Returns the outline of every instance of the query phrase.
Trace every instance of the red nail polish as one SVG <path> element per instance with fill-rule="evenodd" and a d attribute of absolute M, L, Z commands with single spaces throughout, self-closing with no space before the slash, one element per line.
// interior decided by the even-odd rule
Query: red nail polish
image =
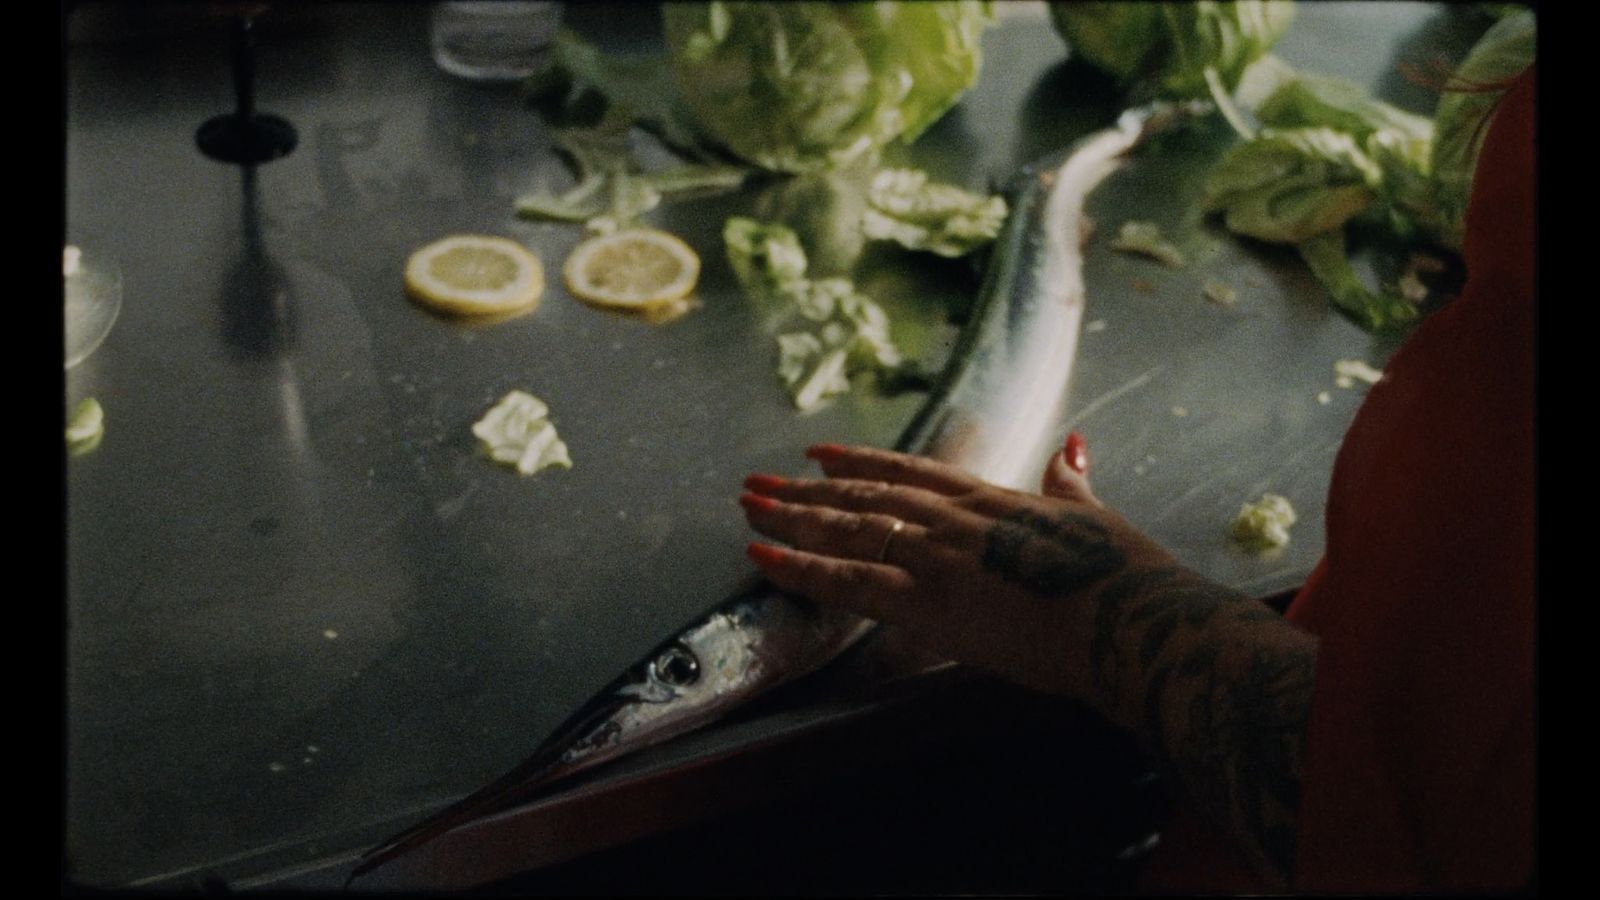
<path fill-rule="evenodd" d="M 1073 431 L 1067 436 L 1063 450 L 1065 461 L 1070 468 L 1082 475 L 1086 475 L 1089 463 L 1085 440 L 1079 432 Z"/>
<path fill-rule="evenodd" d="M 747 509 L 758 512 L 770 512 L 778 507 L 778 502 L 766 496 L 748 492 L 741 495 L 738 502 Z"/>
<path fill-rule="evenodd" d="M 787 551 L 781 548 L 765 544 L 752 542 L 747 545 L 747 556 L 758 565 L 764 567 L 782 564 L 787 556 Z"/>
<path fill-rule="evenodd" d="M 765 474 L 752 474 L 745 479 L 744 486 L 747 490 L 763 494 L 768 494 L 781 490 L 787 484 L 787 480 L 777 476 Z"/>
<path fill-rule="evenodd" d="M 838 458 L 847 452 L 846 448 L 840 445 L 831 443 L 814 444 L 806 450 L 805 456 L 819 462 L 828 462 Z"/>

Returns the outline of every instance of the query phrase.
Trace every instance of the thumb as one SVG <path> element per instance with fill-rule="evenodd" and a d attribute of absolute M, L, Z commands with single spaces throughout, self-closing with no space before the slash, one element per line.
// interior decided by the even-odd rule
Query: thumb
<path fill-rule="evenodd" d="M 1068 435 L 1063 449 L 1050 457 L 1041 479 L 1041 492 L 1045 495 L 1063 499 L 1096 502 L 1087 480 L 1088 458 L 1084 438 L 1075 431 Z"/>

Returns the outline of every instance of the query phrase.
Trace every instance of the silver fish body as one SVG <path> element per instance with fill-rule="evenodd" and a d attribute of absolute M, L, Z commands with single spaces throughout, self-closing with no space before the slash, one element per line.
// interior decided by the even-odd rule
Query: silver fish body
<path fill-rule="evenodd" d="M 1079 229 L 1084 199 L 1142 139 L 1205 110 L 1205 105 L 1159 105 L 1129 111 L 1114 128 L 1091 135 L 1064 153 L 1023 170 L 1010 189 L 1011 208 L 970 322 L 949 368 L 927 404 L 897 442 L 896 449 L 941 459 L 997 484 L 1025 488 L 1060 440 L 1050 431 L 1065 403 L 1084 304 Z M 514 771 L 363 855 L 351 880 L 448 830 L 525 802 L 576 773 L 702 727 L 762 694 L 826 666 L 873 629 L 875 623 L 787 596 L 766 585 L 735 597 L 694 622 L 630 668 L 576 712 Z"/>

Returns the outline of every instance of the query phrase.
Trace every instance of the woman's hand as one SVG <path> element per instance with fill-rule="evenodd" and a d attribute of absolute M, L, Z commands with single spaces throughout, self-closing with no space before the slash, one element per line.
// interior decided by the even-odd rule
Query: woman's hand
<path fill-rule="evenodd" d="M 1316 648 L 1316 638 L 1297 630 L 1259 602 L 1197 576 L 1094 497 L 1083 475 L 1081 442 L 1069 445 L 1049 461 L 1039 495 L 1003 489 L 931 460 L 874 449 L 819 444 L 808 451 L 829 477 L 813 480 L 751 475 L 741 500 L 752 528 L 793 548 L 751 543 L 750 555 L 769 579 L 785 590 L 900 627 L 910 638 L 932 651 L 1027 686 L 1084 700 L 1117 723 L 1134 731 L 1195 803 L 1227 831 L 1273 886 L 1283 886 L 1292 870 L 1300 773 Z"/>
<path fill-rule="evenodd" d="M 752 543 L 749 554 L 771 580 L 786 590 L 901 627 L 912 639 L 935 652 L 1035 688 L 1087 699 L 1091 686 L 1089 667 L 1093 612 L 1087 600 L 1097 589 L 1126 580 L 1131 572 L 1171 569 L 1174 559 L 1095 498 L 1082 472 L 1088 462 L 1076 433 L 1046 467 L 1039 495 L 992 486 L 958 469 L 928 459 L 868 448 L 819 445 L 807 451 L 829 477 L 817 480 L 751 475 L 741 501 L 752 528 L 794 549 Z"/>

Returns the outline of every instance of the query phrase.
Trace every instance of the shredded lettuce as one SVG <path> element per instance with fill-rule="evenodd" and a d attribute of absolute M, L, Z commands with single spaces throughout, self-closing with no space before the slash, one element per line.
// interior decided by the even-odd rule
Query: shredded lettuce
<path fill-rule="evenodd" d="M 849 3 L 678 2 L 663 4 L 663 21 L 675 81 L 698 127 L 741 157 L 768 169 L 791 172 L 818 170 L 874 157 L 894 140 L 911 141 L 950 108 L 976 80 L 981 62 L 980 36 L 992 16 L 988 3 L 969 0 L 906 3 L 884 1 Z"/>
<path fill-rule="evenodd" d="M 762 300 L 771 300 L 784 297 L 786 289 L 806 280 L 807 256 L 793 230 L 781 225 L 766 224 L 744 217 L 732 217 L 725 222 L 723 234 L 725 250 L 730 266 L 747 294 Z"/>
<path fill-rule="evenodd" d="M 1239 514 L 1231 523 L 1230 532 L 1235 541 L 1246 550 L 1259 553 L 1277 549 L 1288 544 L 1290 539 L 1289 529 L 1298 519 L 1290 502 L 1283 496 L 1267 493 L 1257 502 L 1243 504 Z"/>
<path fill-rule="evenodd" d="M 1142 254 L 1175 268 L 1182 268 L 1187 263 L 1180 250 L 1164 237 L 1158 225 L 1152 222 L 1128 220 L 1121 225 L 1117 236 L 1111 243 L 1112 249 L 1124 252 Z"/>
<path fill-rule="evenodd" d="M 724 226 L 724 242 L 730 265 L 747 294 L 773 307 L 773 319 L 782 328 L 794 328 L 777 335 L 779 359 L 777 371 L 799 411 L 811 411 L 850 389 L 850 377 L 867 372 L 892 376 L 905 362 L 891 336 L 889 317 L 875 301 L 857 291 L 852 281 L 842 277 L 815 279 L 806 277 L 806 255 L 793 231 L 784 226 L 734 216 Z"/>
<path fill-rule="evenodd" d="M 930 183 L 925 172 L 912 169 L 883 169 L 873 176 L 861 225 L 867 238 L 894 241 L 909 249 L 924 250 L 946 257 L 959 257 L 990 243 L 996 238 L 1008 212 L 1004 197 L 976 194 L 948 184 Z"/>
<path fill-rule="evenodd" d="M 515 467 L 521 475 L 530 475 L 551 466 L 571 469 L 573 464 L 567 447 L 548 418 L 548 407 L 542 400 L 526 392 L 515 390 L 508 393 L 477 422 L 472 427 L 473 434 L 479 438 L 483 450 L 495 461 Z"/>

